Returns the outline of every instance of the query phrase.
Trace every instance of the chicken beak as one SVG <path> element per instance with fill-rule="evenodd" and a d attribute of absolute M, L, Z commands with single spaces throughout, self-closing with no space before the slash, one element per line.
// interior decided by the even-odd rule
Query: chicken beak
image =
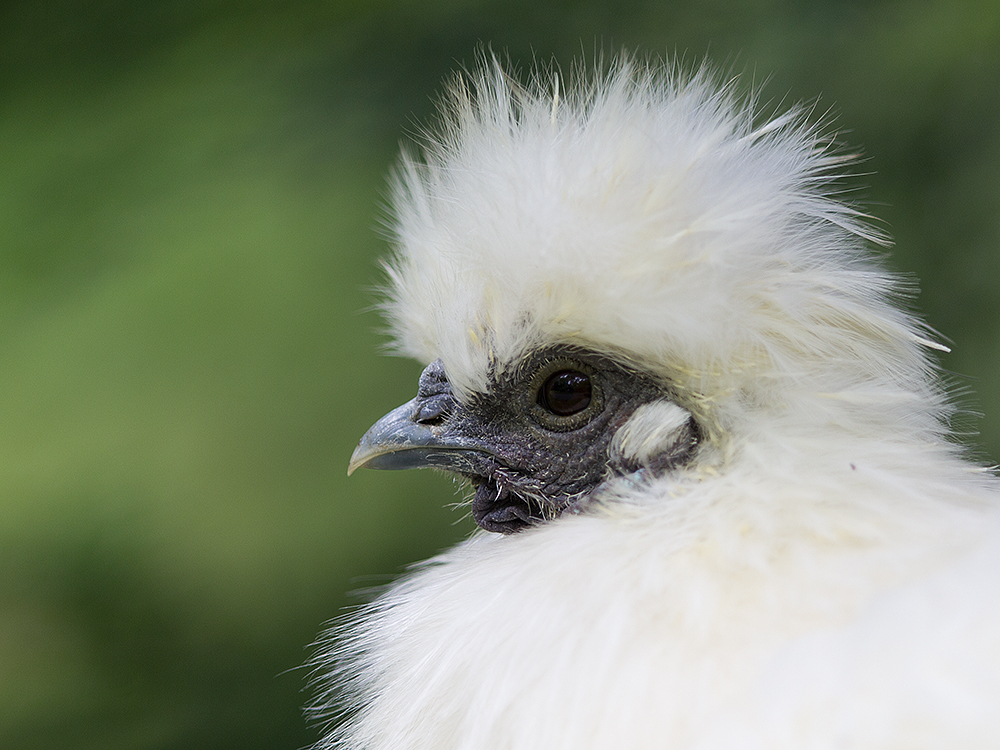
<path fill-rule="evenodd" d="M 431 425 L 414 421 L 423 399 L 417 397 L 387 414 L 374 424 L 362 437 L 352 455 L 348 469 L 348 476 L 360 467 L 394 470 L 416 468 L 437 468 L 462 473 L 475 473 L 472 454 L 479 454 L 480 458 L 489 452 L 465 436 L 453 433 L 446 425 L 437 424 Z"/>

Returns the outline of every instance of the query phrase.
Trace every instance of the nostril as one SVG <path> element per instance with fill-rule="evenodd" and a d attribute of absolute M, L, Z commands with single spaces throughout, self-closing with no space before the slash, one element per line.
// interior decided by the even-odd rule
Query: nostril
<path fill-rule="evenodd" d="M 430 397 L 419 404 L 413 417 L 413 421 L 420 424 L 428 426 L 433 426 L 441 424 L 449 414 L 451 409 L 451 400 L 450 396 L 441 395 Z"/>
<path fill-rule="evenodd" d="M 445 393 L 451 393 L 451 388 L 444 370 L 443 362 L 439 359 L 433 362 L 425 368 L 419 379 L 418 386 L 418 395 L 427 397 Z"/>

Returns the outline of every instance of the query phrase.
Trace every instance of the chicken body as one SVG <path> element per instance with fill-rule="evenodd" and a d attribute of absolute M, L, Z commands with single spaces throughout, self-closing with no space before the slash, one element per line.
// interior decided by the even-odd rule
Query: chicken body
<path fill-rule="evenodd" d="M 386 307 L 400 351 L 429 363 L 415 399 L 380 421 L 362 441 L 351 466 L 445 468 L 469 480 L 473 515 L 484 530 L 408 575 L 339 629 L 317 659 L 326 673 L 317 713 L 343 716 L 320 746 L 380 750 L 611 748 L 721 749 L 1000 748 L 1000 495 L 995 477 L 964 458 L 947 434 L 950 409 L 927 351 L 937 347 L 921 324 L 896 304 L 897 281 L 872 259 L 865 246 L 880 239 L 853 207 L 832 199 L 845 157 L 797 111 L 766 120 L 705 72 L 684 76 L 674 68 L 621 58 L 606 73 L 582 74 L 567 88 L 556 73 L 541 71 L 523 88 L 493 61 L 453 84 L 421 161 L 405 156 L 396 182 L 396 249 Z"/>

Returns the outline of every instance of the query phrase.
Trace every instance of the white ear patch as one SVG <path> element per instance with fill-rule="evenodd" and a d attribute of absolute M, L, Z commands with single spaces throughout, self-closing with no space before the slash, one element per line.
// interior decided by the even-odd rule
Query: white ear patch
<path fill-rule="evenodd" d="M 696 439 L 691 413 L 671 401 L 658 400 L 639 407 L 613 437 L 609 453 L 610 464 L 617 470 L 627 474 L 645 467 L 659 472 L 669 468 L 690 451 Z"/>

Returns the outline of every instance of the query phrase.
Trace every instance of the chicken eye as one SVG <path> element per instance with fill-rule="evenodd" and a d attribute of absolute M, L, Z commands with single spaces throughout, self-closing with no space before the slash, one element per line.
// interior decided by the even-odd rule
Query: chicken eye
<path fill-rule="evenodd" d="M 554 415 L 561 416 L 570 416 L 581 412 L 590 405 L 592 396 L 592 388 L 589 376 L 581 372 L 573 370 L 561 370 L 549 376 L 540 389 L 538 395 L 538 404 Z"/>
<path fill-rule="evenodd" d="M 525 413 L 539 426 L 548 432 L 565 433 L 580 429 L 592 421 L 604 408 L 603 380 L 600 372 L 589 363 L 570 356 L 553 357 L 546 355 L 520 392 Z"/>

